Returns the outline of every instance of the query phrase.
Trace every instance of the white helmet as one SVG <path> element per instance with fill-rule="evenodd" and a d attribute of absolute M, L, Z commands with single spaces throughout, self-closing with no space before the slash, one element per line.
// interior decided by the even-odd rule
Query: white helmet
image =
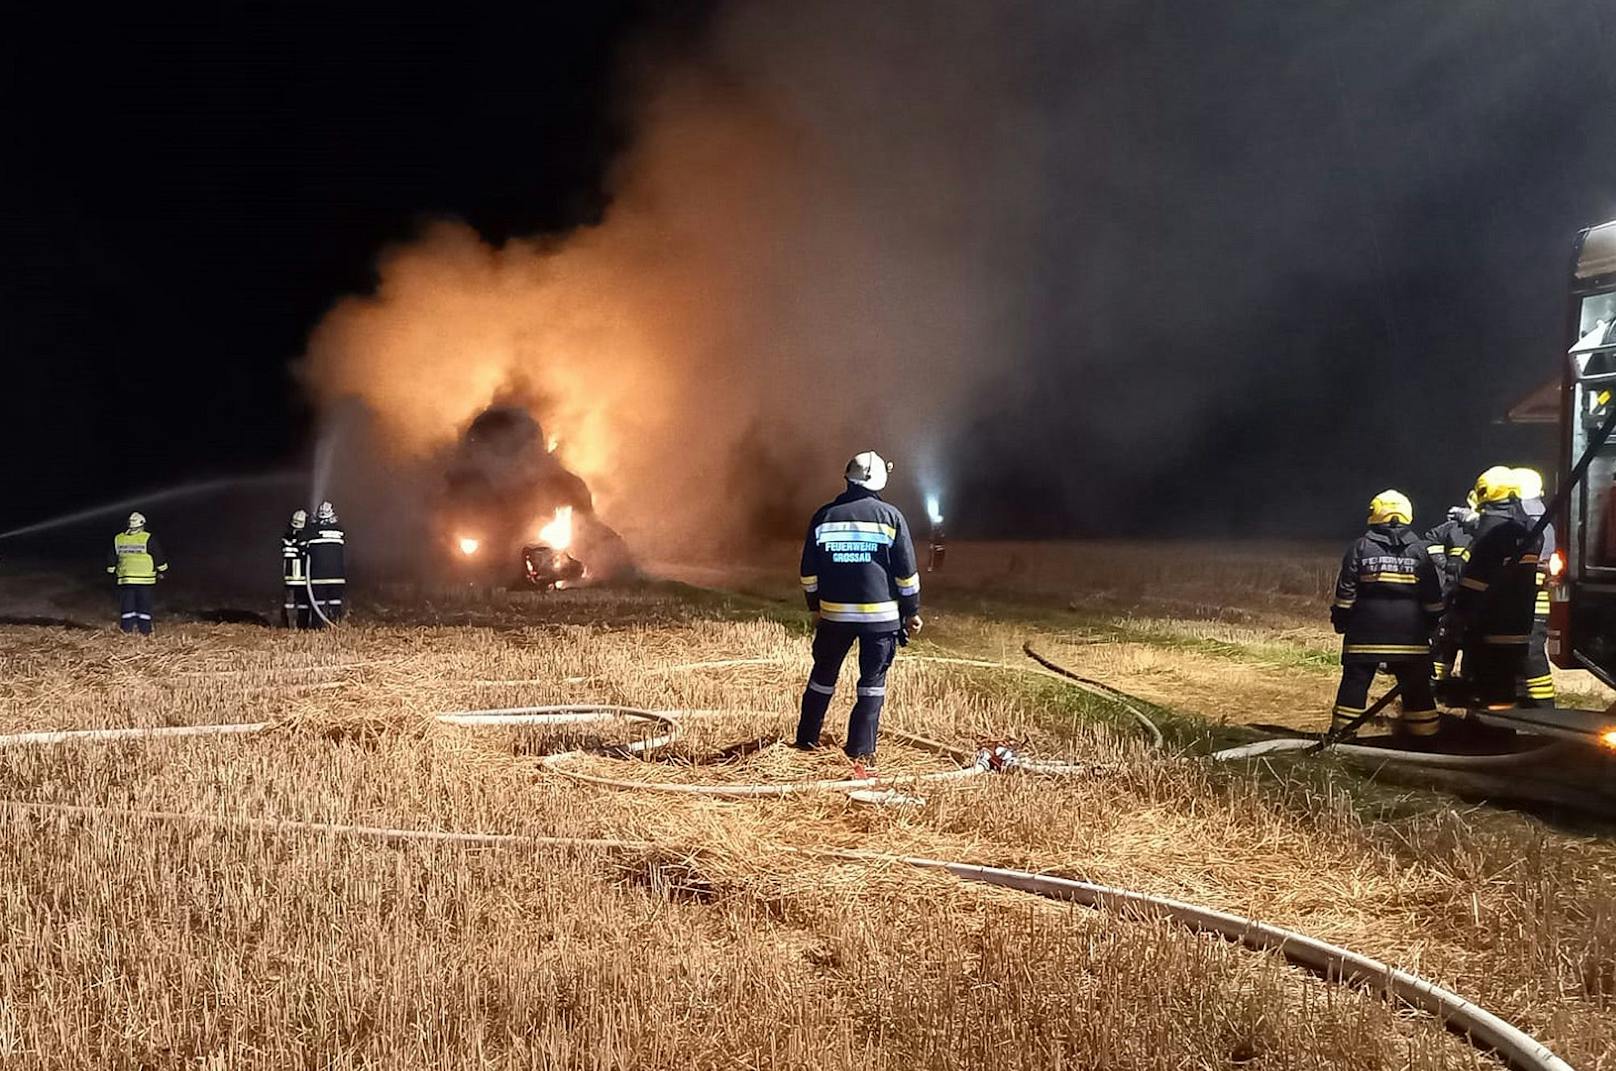
<path fill-rule="evenodd" d="M 146 519 L 144 515 L 137 511 L 130 514 L 128 518 L 127 527 L 129 531 L 136 531 L 145 527 Z"/>
<path fill-rule="evenodd" d="M 337 517 L 333 505 L 328 501 L 323 501 L 319 506 L 316 512 L 316 520 L 321 523 L 331 523 L 336 521 Z"/>
<path fill-rule="evenodd" d="M 893 466 L 874 451 L 865 451 L 856 455 L 848 462 L 844 474 L 849 483 L 877 492 L 881 491 L 887 484 L 889 475 Z"/>
<path fill-rule="evenodd" d="M 307 511 L 302 509 L 297 509 L 291 516 L 290 525 L 294 530 L 305 528 L 307 521 Z"/>

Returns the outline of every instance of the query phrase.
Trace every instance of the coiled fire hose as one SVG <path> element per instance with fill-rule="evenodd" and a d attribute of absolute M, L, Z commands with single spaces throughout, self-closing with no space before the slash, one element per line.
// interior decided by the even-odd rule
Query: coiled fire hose
<path fill-rule="evenodd" d="M 1171 898 L 1030 872 L 920 857 L 848 850 L 792 849 L 807 857 L 886 866 L 898 865 L 949 873 L 956 877 L 1133 916 L 1171 920 L 1198 932 L 1215 934 L 1251 949 L 1275 952 L 1331 982 L 1372 987 L 1380 993 L 1435 1016 L 1442 1024 L 1521 1071 L 1574 1071 L 1538 1040 L 1457 994 L 1419 976 L 1297 932 Z M 282 834 L 306 833 L 398 843 L 423 842 L 474 847 L 549 848 L 572 851 L 642 852 L 656 847 L 649 841 L 430 830 L 93 807 L 74 804 L 0 800 L 0 811 L 116 818 Z M 574 724 L 616 718 L 650 722 L 665 730 L 661 735 L 624 744 L 624 751 L 641 754 L 669 745 L 678 738 L 677 713 L 607 705 L 571 704 L 452 712 L 434 715 L 440 723 L 465 727 Z M 121 728 L 20 733 L 0 736 L 0 748 L 136 739 L 261 733 L 272 726 L 264 722 L 190 726 Z M 955 664 L 999 665 L 962 659 L 936 659 Z M 855 787 L 862 782 L 827 782 L 820 786 Z M 957 777 L 967 770 L 947 772 Z"/>
<path fill-rule="evenodd" d="M 1427 1013 L 1480 1049 L 1494 1052 L 1516 1071 L 1573 1071 L 1572 1067 L 1530 1035 L 1483 1008 L 1422 977 L 1303 934 L 1233 914 L 1159 896 L 1025 871 L 928 858 L 849 850 L 792 849 L 807 857 L 886 867 L 903 866 L 949 873 L 957 878 L 1061 900 L 1133 917 L 1174 921 L 1196 932 L 1213 934 L 1253 950 L 1277 952 L 1289 962 L 1312 971 L 1331 983 L 1370 987 L 1382 995 Z M 398 844 L 422 842 L 464 847 L 550 849 L 572 852 L 638 853 L 655 849 L 654 841 L 431 830 L 95 807 L 72 804 L 0 800 L 0 811 L 25 814 L 52 814 L 84 818 L 111 818 L 254 832 L 270 835 L 313 834 Z"/>

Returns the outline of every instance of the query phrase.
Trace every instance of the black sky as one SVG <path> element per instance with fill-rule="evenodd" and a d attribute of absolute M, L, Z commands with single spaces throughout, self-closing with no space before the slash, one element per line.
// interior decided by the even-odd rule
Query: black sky
<path fill-rule="evenodd" d="M 1567 260 L 1576 229 L 1616 215 L 1616 14 L 1595 0 L 1460 4 L 1445 0 L 1297 4 L 1092 2 L 1004 5 L 1004 46 L 1036 36 L 1026 113 L 1044 129 L 1048 224 L 1030 294 L 1032 352 L 1008 369 L 955 436 L 957 493 L 981 527 L 1005 533 L 1322 534 L 1352 527 L 1366 497 L 1393 482 L 1414 494 L 1428 520 L 1501 452 L 1520 460 L 1546 440 L 1491 424 L 1509 403 L 1552 374 L 1562 342 Z M 367 286 L 375 253 L 433 216 L 460 216 L 492 239 L 567 228 L 599 218 L 608 166 L 628 134 L 617 105 L 629 43 L 698 31 L 704 10 L 619 2 L 529 6 L 521 19 L 468 5 L 427 9 L 242 5 L 69 14 L 7 34 L 0 204 L 0 314 L 7 459 L 0 529 L 65 508 L 182 479 L 303 462 L 311 419 L 287 368 L 335 298 Z"/>

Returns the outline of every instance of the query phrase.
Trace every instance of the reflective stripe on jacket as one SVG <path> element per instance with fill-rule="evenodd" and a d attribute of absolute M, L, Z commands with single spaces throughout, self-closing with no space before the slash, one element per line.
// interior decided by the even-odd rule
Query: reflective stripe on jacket
<path fill-rule="evenodd" d="M 1550 612 L 1550 598 L 1547 586 L 1549 578 L 1550 561 L 1557 548 L 1557 539 L 1554 525 L 1550 523 L 1544 527 L 1539 555 L 1537 582 L 1538 587 L 1534 609 L 1536 617 L 1547 617 Z M 1542 497 L 1523 501 L 1522 508 L 1527 517 L 1534 526 L 1547 509 Z"/>
<path fill-rule="evenodd" d="M 158 575 L 168 570 L 168 564 L 158 541 L 148 530 L 120 532 L 114 537 L 112 550 L 108 558 L 107 572 L 116 576 L 118 585 L 151 585 L 156 583 Z"/>
<path fill-rule="evenodd" d="M 1444 606 L 1437 569 L 1428 552 L 1425 540 L 1404 524 L 1373 525 L 1344 555 L 1332 607 L 1332 619 L 1344 634 L 1342 661 L 1403 661 L 1429 658 L 1431 631 Z"/>
<path fill-rule="evenodd" d="M 1537 590 L 1541 537 L 1523 544 L 1531 524 L 1517 499 L 1511 499 L 1482 506 L 1475 538 L 1452 600 L 1450 631 L 1463 636 L 1465 645 L 1508 646 L 1526 645 L 1532 629 Z"/>
<path fill-rule="evenodd" d="M 303 546 L 302 529 L 288 527 L 282 539 L 283 577 L 285 583 L 301 585 L 305 581 L 304 560 L 305 551 Z"/>
<path fill-rule="evenodd" d="M 901 511 L 867 489 L 851 486 L 846 492 L 814 513 L 805 538 L 799 579 L 809 608 L 819 612 L 823 621 L 845 624 L 864 632 L 895 632 L 903 619 L 918 613 L 920 580 L 908 524 Z"/>
<path fill-rule="evenodd" d="M 342 529 L 332 526 L 323 526 L 313 530 L 311 535 L 303 541 L 308 580 L 313 585 L 345 584 L 345 535 Z"/>
<path fill-rule="evenodd" d="M 1469 556 L 1474 529 L 1459 520 L 1450 518 L 1431 530 L 1426 536 L 1428 552 L 1437 568 L 1444 595 L 1449 597 Z"/>

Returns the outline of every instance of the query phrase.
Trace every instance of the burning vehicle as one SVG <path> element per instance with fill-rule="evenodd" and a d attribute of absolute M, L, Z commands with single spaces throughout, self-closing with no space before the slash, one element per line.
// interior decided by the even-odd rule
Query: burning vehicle
<path fill-rule="evenodd" d="M 555 456 L 555 446 L 525 406 L 493 405 L 475 418 L 443 459 L 441 486 L 433 509 L 434 541 L 452 576 L 467 583 L 558 590 L 611 578 L 628 568 L 628 555 L 620 537 L 594 514 L 589 488 Z"/>

